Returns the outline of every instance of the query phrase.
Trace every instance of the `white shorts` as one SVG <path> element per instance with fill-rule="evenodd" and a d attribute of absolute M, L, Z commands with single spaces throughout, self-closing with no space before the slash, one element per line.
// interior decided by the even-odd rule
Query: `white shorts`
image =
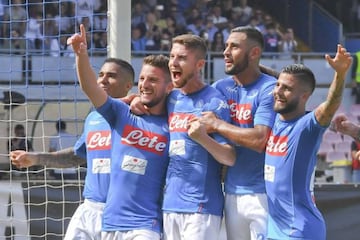
<path fill-rule="evenodd" d="M 225 194 L 225 221 L 227 240 L 259 240 L 266 239 L 268 210 L 267 198 L 266 194 L 247 194 L 241 195 Z"/>
<path fill-rule="evenodd" d="M 83 203 L 78 207 L 71 219 L 68 226 L 64 239 L 65 240 L 85 239 L 92 240 L 100 240 L 101 238 L 102 216 L 105 203 L 95 202 L 85 199 Z"/>
<path fill-rule="evenodd" d="M 137 229 L 139 230 L 134 230 L 122 232 L 118 231 L 106 232 L 102 232 L 101 235 L 101 240 L 160 240 L 160 234 L 156 232 L 150 230 L 144 229 Z"/>
<path fill-rule="evenodd" d="M 221 217 L 216 215 L 193 213 L 164 213 L 164 239 L 167 240 L 218 240 L 221 224 Z"/>

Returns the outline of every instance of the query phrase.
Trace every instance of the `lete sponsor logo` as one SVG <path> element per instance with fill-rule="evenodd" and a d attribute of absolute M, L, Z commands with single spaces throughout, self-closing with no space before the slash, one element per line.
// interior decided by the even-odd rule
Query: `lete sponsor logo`
<path fill-rule="evenodd" d="M 288 137 L 286 136 L 275 136 L 271 134 L 267 143 L 266 151 L 269 155 L 278 156 L 285 156 L 287 153 L 287 147 Z"/>
<path fill-rule="evenodd" d="M 230 100 L 228 103 L 230 108 L 230 114 L 232 121 L 233 121 L 240 124 L 250 124 L 254 121 L 253 120 L 251 112 L 251 104 L 238 104 L 234 101 Z"/>
<path fill-rule="evenodd" d="M 136 128 L 132 127 L 134 126 L 126 125 L 123 132 L 121 142 L 124 144 L 130 145 L 137 148 L 161 155 L 163 154 L 166 148 L 168 140 L 166 136 L 165 136 L 141 129 Z"/>
<path fill-rule="evenodd" d="M 169 117 L 169 130 L 172 132 L 187 132 L 187 127 L 189 120 L 193 118 L 194 116 L 193 114 L 177 113 L 172 113 Z"/>
<path fill-rule="evenodd" d="M 87 148 L 90 150 L 107 150 L 111 149 L 111 132 L 109 131 L 96 131 L 92 132 L 89 132 L 88 136 L 87 137 Z"/>

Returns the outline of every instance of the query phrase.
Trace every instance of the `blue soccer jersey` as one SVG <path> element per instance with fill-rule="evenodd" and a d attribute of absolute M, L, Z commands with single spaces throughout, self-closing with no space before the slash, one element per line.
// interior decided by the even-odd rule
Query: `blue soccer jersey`
<path fill-rule="evenodd" d="M 284 121 L 280 120 L 278 115 L 267 144 L 265 164 L 265 175 L 266 189 L 268 197 L 269 214 L 268 223 L 268 238 L 273 239 L 305 239 L 324 240 L 326 233 L 324 219 L 315 204 L 313 192 L 314 176 L 317 158 L 316 155 L 324 132 L 326 128 L 320 126 L 315 117 L 314 112 L 310 112 L 300 118 L 289 121 Z"/>
<path fill-rule="evenodd" d="M 112 158 L 109 190 L 103 216 L 103 231 L 127 231 L 137 229 L 147 229 L 161 233 L 162 219 L 161 204 L 165 180 L 166 170 L 169 162 L 168 153 L 169 132 L 166 115 L 160 116 L 148 115 L 138 116 L 131 113 L 128 105 L 122 102 L 109 97 L 107 101 L 104 105 L 97 109 L 99 113 L 103 115 L 111 127 L 112 151 Z"/>
<path fill-rule="evenodd" d="M 221 216 L 223 209 L 223 193 L 220 178 L 221 168 L 221 164 L 217 162 L 207 150 L 188 136 L 186 125 L 191 118 L 195 116 L 200 116 L 201 112 L 208 111 L 212 111 L 220 118 L 229 121 L 229 109 L 223 96 L 216 90 L 209 86 L 205 86 L 204 88 L 197 92 L 186 95 L 179 90 L 173 90 L 168 98 L 168 105 L 170 140 L 170 147 L 169 151 L 170 161 L 167 174 L 163 208 L 164 212 L 191 213 L 203 213 Z M 223 144 L 228 143 L 224 138 L 217 134 L 213 134 L 214 139 Z"/>
<path fill-rule="evenodd" d="M 97 202 L 105 203 L 109 184 L 111 145 L 111 134 L 110 127 L 105 119 L 100 114 L 95 111 L 92 111 L 85 120 L 83 133 L 74 146 L 74 150 L 75 154 L 87 160 L 87 169 L 83 194 L 84 198 Z"/>
<path fill-rule="evenodd" d="M 231 119 L 231 123 L 236 126 L 243 128 L 252 128 L 256 125 L 263 125 L 271 128 L 273 124 L 275 116 L 273 109 L 273 97 L 272 92 L 277 80 L 269 75 L 261 74 L 257 80 L 251 84 L 242 86 L 238 84 L 230 77 L 216 81 L 212 86 L 219 90 L 225 97 L 230 108 Z M 232 194 L 240 194 L 265 193 L 264 172 L 264 163 L 265 153 L 260 153 L 240 145 L 236 145 L 236 161 L 234 166 L 228 167 L 227 174 L 225 180 L 225 192 Z"/>

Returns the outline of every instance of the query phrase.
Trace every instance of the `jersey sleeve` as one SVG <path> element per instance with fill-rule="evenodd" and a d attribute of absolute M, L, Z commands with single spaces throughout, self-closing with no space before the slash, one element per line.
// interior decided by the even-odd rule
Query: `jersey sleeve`
<path fill-rule="evenodd" d="M 129 106 L 120 100 L 109 97 L 108 97 L 106 102 L 101 106 L 96 109 L 105 119 L 109 124 L 112 127 L 114 127 L 116 123 L 118 117 L 125 113 L 125 112 L 129 111 Z"/>
<path fill-rule="evenodd" d="M 257 125 L 263 125 L 267 126 L 271 128 L 273 126 L 275 118 L 275 113 L 273 108 L 274 104 L 273 90 L 275 86 L 276 81 L 271 81 L 263 87 L 260 94 L 259 95 L 259 105 L 255 113 L 254 118 L 254 126 Z"/>
<path fill-rule="evenodd" d="M 210 102 L 207 107 L 203 110 L 207 111 L 211 111 L 220 119 L 227 122 L 230 122 L 230 110 L 228 105 L 224 97 L 215 97 L 211 98 Z M 217 133 L 214 133 L 210 135 L 218 142 L 222 144 L 229 144 L 230 142 L 228 139 Z"/>
<path fill-rule="evenodd" d="M 87 154 L 86 145 L 86 136 L 85 132 L 83 132 L 79 139 L 76 142 L 74 146 L 74 151 L 75 155 L 80 157 L 86 159 Z"/>

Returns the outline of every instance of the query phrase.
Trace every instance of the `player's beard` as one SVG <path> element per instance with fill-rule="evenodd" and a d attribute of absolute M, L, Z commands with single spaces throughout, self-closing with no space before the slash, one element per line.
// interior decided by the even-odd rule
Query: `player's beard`
<path fill-rule="evenodd" d="M 247 52 L 244 57 L 242 62 L 234 62 L 233 66 L 231 68 L 227 69 L 225 69 L 225 73 L 229 75 L 236 75 L 241 73 L 247 69 L 249 65 L 249 59 L 248 61 L 249 53 Z"/>
<path fill-rule="evenodd" d="M 146 98 L 142 96 L 140 98 L 141 103 L 145 105 L 146 107 L 150 108 L 155 106 L 161 102 L 162 98 L 163 97 L 156 94 L 151 98 Z M 154 94 L 153 92 L 152 94 Z"/>
<path fill-rule="evenodd" d="M 161 98 L 157 96 L 152 99 L 147 101 L 146 101 L 143 99 L 141 99 L 142 104 L 143 104 L 148 108 L 154 107 L 155 106 L 161 102 L 162 98 Z"/>
<path fill-rule="evenodd" d="M 291 100 L 293 101 L 288 102 L 284 105 L 283 106 L 279 106 L 275 101 L 274 106 L 274 111 L 280 114 L 287 114 L 292 112 L 296 110 L 298 103 L 299 102 L 295 99 Z"/>
<path fill-rule="evenodd" d="M 186 84 L 194 77 L 194 73 L 189 73 L 191 74 L 185 75 L 178 80 L 177 81 L 173 81 L 173 84 L 175 88 L 181 88 L 185 87 Z"/>

